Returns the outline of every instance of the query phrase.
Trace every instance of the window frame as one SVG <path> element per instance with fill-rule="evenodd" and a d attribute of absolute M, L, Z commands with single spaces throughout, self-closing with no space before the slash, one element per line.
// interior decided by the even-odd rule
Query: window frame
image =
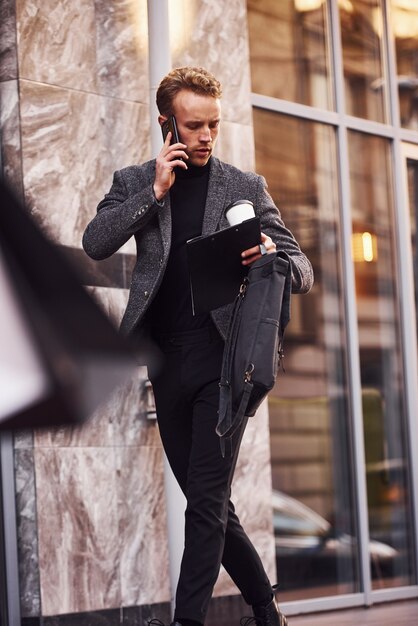
<path fill-rule="evenodd" d="M 411 500 L 414 519 L 415 571 L 418 572 L 418 473 L 418 363 L 416 342 L 410 340 L 411 336 L 416 336 L 416 326 L 409 217 L 403 207 L 407 206 L 408 200 L 405 184 L 406 167 L 405 144 L 411 145 L 418 155 L 418 132 L 401 128 L 396 73 L 395 41 L 390 25 L 390 0 L 381 0 L 383 23 L 382 51 L 384 64 L 388 79 L 388 90 L 387 94 L 388 118 L 393 123 L 382 123 L 346 115 L 343 61 L 338 0 L 327 0 L 331 65 L 335 106 L 335 112 L 254 93 L 251 94 L 251 103 L 254 107 L 333 126 L 336 136 L 342 246 L 342 280 L 345 287 L 345 309 L 350 402 L 353 431 L 354 468 L 359 539 L 360 568 L 362 589 L 360 593 L 282 603 L 284 611 L 289 615 L 310 612 L 332 610 L 416 597 L 418 593 L 418 584 L 402 587 L 377 590 L 372 589 L 368 543 L 369 534 L 360 368 L 358 328 L 356 306 L 354 268 L 351 256 L 351 201 L 348 154 L 348 130 L 354 130 L 389 139 L 390 143 L 393 176 L 395 217 L 394 247 L 396 252 L 396 265 L 395 270 L 401 299 L 400 308 L 400 322 L 402 343 L 402 356 L 405 375 L 405 400 L 409 441 L 409 458 L 412 486 Z"/>

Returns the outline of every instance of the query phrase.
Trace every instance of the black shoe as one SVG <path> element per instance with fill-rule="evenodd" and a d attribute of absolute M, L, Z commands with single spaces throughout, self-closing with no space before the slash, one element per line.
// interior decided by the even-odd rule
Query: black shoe
<path fill-rule="evenodd" d="M 243 617 L 240 622 L 241 626 L 288 626 L 288 620 L 281 612 L 276 602 L 274 597 L 266 607 L 258 606 L 253 607 L 254 617 Z"/>

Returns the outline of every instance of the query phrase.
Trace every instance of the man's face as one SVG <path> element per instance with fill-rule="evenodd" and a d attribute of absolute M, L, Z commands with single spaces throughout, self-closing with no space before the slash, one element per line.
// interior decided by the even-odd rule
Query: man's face
<path fill-rule="evenodd" d="M 187 145 L 186 153 L 189 157 L 188 163 L 197 166 L 204 166 L 208 161 L 211 155 L 218 136 L 221 111 L 220 100 L 210 96 L 200 95 L 188 90 L 182 90 L 175 97 L 173 101 L 173 113 L 176 119 L 180 141 Z"/>

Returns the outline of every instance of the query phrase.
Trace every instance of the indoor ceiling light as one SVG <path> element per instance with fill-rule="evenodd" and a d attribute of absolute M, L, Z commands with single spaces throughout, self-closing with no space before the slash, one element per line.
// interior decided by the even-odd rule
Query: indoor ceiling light
<path fill-rule="evenodd" d="M 369 263 L 377 260 L 377 240 L 376 235 L 367 232 L 357 232 L 352 234 L 352 255 L 354 262 L 367 262 Z"/>
<path fill-rule="evenodd" d="M 390 21 L 396 38 L 404 39 L 413 38 L 418 38 L 418 4 L 417 0 L 398 0 L 392 4 Z"/>
<path fill-rule="evenodd" d="M 295 9 L 299 12 L 306 12 L 315 10 L 321 7 L 325 2 L 325 0 L 294 0 L 295 5 Z M 338 4 L 340 9 L 345 11 L 349 13 L 352 13 L 354 9 L 351 0 L 339 0 Z"/>
<path fill-rule="evenodd" d="M 325 0 L 295 0 L 295 9 L 299 12 L 303 12 L 312 11 L 317 9 L 320 8 L 324 1 Z"/>
<path fill-rule="evenodd" d="M 348 13 L 352 13 L 354 12 L 354 8 L 352 2 L 349 0 L 339 0 L 338 5 L 340 9 Z"/>
<path fill-rule="evenodd" d="M 392 0 L 392 7 L 394 8 L 398 8 L 408 10 L 417 11 L 417 0 Z"/>

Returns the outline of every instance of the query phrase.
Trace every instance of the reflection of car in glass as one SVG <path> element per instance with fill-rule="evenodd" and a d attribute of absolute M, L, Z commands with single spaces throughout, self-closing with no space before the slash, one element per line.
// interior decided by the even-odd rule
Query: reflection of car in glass
<path fill-rule="evenodd" d="M 355 538 L 345 533 L 336 533 L 331 524 L 327 520 L 299 501 L 279 491 L 273 491 L 273 518 L 278 578 L 282 590 L 336 583 L 348 583 L 358 580 L 359 576 L 356 572 L 357 552 L 357 543 Z M 369 547 L 374 578 L 380 578 L 390 574 L 393 561 L 397 554 L 397 550 L 386 544 L 378 541 L 370 540 Z"/>
<path fill-rule="evenodd" d="M 403 546 L 406 542 L 406 495 L 405 485 L 407 484 L 407 478 L 405 464 L 402 459 L 385 459 L 381 461 L 367 463 L 366 470 L 370 527 L 374 537 L 382 541 L 387 541 L 396 546 Z"/>

